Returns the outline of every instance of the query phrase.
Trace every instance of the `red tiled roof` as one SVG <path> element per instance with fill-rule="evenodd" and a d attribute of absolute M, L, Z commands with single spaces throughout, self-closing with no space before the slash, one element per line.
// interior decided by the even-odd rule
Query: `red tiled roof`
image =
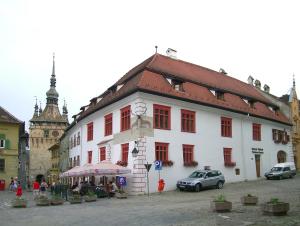
<path fill-rule="evenodd" d="M 101 95 L 102 99 L 97 103 L 91 103 L 88 109 L 84 111 L 80 114 L 79 120 L 100 109 L 129 95 L 135 92 L 140 91 L 146 92 L 169 97 L 219 108 L 227 110 L 251 115 L 287 124 L 290 124 L 289 120 L 280 112 L 276 113 L 272 112 L 266 105 L 274 106 L 271 102 L 264 97 L 255 87 L 224 74 L 193 64 L 183 61 L 167 57 L 159 54 L 155 54 L 126 73 L 113 87 L 123 84 L 122 88 L 118 90 L 111 89 L 106 91 Z M 175 91 L 165 77 L 173 78 L 183 81 L 183 86 L 184 92 Z M 224 100 L 217 99 L 208 89 L 220 90 L 225 93 Z M 253 109 L 241 99 L 242 97 L 256 101 Z"/>

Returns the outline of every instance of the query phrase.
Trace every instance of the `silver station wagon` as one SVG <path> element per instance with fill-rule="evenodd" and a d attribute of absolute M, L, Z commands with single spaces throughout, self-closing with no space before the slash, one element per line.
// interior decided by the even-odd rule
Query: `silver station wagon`
<path fill-rule="evenodd" d="M 225 184 L 225 179 L 223 175 L 220 171 L 216 170 L 199 170 L 195 171 L 187 178 L 177 181 L 177 188 L 182 191 L 183 190 L 194 190 L 198 193 L 202 188 L 211 187 L 215 187 L 219 189 L 223 188 L 224 182 Z"/>

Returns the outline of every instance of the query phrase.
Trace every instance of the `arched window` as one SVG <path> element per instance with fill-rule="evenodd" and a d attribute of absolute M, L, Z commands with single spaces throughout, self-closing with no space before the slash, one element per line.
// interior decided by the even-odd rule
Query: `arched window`
<path fill-rule="evenodd" d="M 278 163 L 281 163 L 286 162 L 286 153 L 284 151 L 280 151 L 277 153 L 277 157 Z"/>

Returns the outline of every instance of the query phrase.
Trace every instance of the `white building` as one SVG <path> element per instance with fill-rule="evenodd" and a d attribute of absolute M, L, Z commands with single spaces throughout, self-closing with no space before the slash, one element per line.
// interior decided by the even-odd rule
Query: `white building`
<path fill-rule="evenodd" d="M 292 147 L 289 138 L 291 127 L 289 120 L 281 113 L 280 109 L 265 98 L 252 86 L 227 75 L 223 69 L 221 73 L 171 57 L 155 54 L 128 72 L 117 82 L 100 96 L 92 99 L 89 105 L 82 107 L 80 113 L 74 116 L 74 121 L 67 131 L 70 138 L 70 165 L 83 165 L 89 162 L 96 163 L 102 160 L 109 160 L 114 163 L 126 165 L 132 170 L 132 174 L 127 177 L 128 183 L 127 190 L 132 193 L 143 193 L 147 190 L 145 162 L 152 163 L 156 160 L 163 160 L 164 166 L 160 173 L 166 184 L 165 190 L 171 190 L 176 188 L 176 181 L 187 176 L 197 169 L 202 169 L 206 166 L 222 171 L 225 176 L 226 182 L 249 180 L 255 180 L 279 161 L 293 161 Z M 150 192 L 157 191 L 158 174 L 153 165 L 149 173 L 150 183 Z M 131 153 L 136 144 L 139 151 L 138 156 L 134 159 Z"/>

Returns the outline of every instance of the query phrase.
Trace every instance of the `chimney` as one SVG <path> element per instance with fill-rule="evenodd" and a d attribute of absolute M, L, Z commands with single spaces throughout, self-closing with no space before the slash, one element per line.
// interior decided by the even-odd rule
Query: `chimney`
<path fill-rule="evenodd" d="M 255 87 L 259 89 L 261 89 L 261 82 L 259 80 L 255 80 Z"/>
<path fill-rule="evenodd" d="M 221 73 L 227 75 L 227 72 L 222 68 L 220 68 L 219 71 Z"/>
<path fill-rule="evenodd" d="M 248 82 L 248 84 L 253 85 L 254 78 L 250 75 L 247 80 Z"/>
<path fill-rule="evenodd" d="M 270 93 L 270 88 L 266 83 L 263 88 L 266 93 Z"/>
<path fill-rule="evenodd" d="M 177 51 L 173 49 L 169 48 L 168 48 L 166 52 L 167 56 L 173 59 L 177 59 Z"/>

